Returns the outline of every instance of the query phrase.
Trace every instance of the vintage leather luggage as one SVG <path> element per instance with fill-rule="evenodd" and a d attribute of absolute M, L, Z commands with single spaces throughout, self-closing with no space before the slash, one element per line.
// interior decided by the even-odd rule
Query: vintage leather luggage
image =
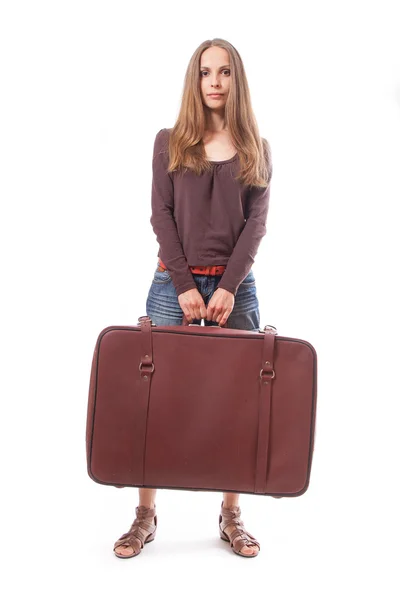
<path fill-rule="evenodd" d="M 280 497 L 301 495 L 308 489 L 313 455 L 317 392 L 317 355 L 312 345 L 307 341 L 278 335 L 274 327 L 269 326 L 257 332 L 219 327 L 185 325 L 173 326 L 157 326 L 146 316 L 139 319 L 137 326 L 111 326 L 102 330 L 98 337 L 93 356 L 89 389 L 86 437 L 87 467 L 89 476 L 96 482 L 105 485 L 247 493 Z"/>

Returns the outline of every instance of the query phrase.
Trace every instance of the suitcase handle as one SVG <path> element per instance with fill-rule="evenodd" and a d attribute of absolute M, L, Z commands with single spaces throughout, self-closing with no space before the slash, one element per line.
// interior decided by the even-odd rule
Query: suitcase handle
<path fill-rule="evenodd" d="M 260 333 L 264 333 L 268 331 L 268 333 L 275 335 L 278 333 L 276 327 L 275 327 L 271 325 L 266 325 L 262 330 L 260 327 L 259 331 Z M 150 321 L 152 326 L 156 326 L 153 322 L 152 324 L 150 317 L 146 316 L 139 317 L 137 325 L 140 325 L 143 320 L 148 320 Z M 189 324 L 184 314 L 182 322 L 182 325 L 196 326 L 202 326 L 199 324 L 190 323 Z M 227 323 L 226 322 L 223 326 L 218 325 L 214 325 L 210 327 L 227 327 Z M 201 321 L 204 321 L 204 318 L 202 318 Z"/>
<path fill-rule="evenodd" d="M 182 325 L 195 326 L 202 326 L 201 324 L 193 323 L 188 323 L 188 321 L 185 315 L 183 316 Z M 215 327 L 222 328 L 227 326 L 227 324 L 226 322 L 223 326 L 218 325 L 214 325 L 210 327 Z M 206 320 L 203 318 L 201 318 L 201 321 L 203 322 Z"/>
<path fill-rule="evenodd" d="M 146 315 L 144 316 L 139 317 L 137 324 L 138 326 L 141 325 L 141 322 L 148 320 L 154 328 L 156 325 L 151 320 L 149 316 Z M 183 316 L 182 325 L 196 326 L 201 326 L 200 324 L 190 323 L 189 324 L 185 316 Z M 225 325 L 222 326 L 218 325 L 214 325 L 210 327 L 225 327 L 227 326 L 226 322 Z M 200 320 L 204 321 L 204 317 Z"/>
<path fill-rule="evenodd" d="M 271 325 L 265 325 L 263 329 L 260 326 L 259 333 L 263 333 L 267 332 L 274 335 L 277 335 L 277 328 Z M 189 324 L 184 314 L 182 322 L 182 325 L 196 326 L 201 326 L 200 324 L 190 323 Z M 210 326 L 213 327 L 219 327 L 223 328 L 227 327 L 227 323 L 226 322 L 223 326 L 217 325 Z M 200 320 L 204 322 L 204 317 Z"/>

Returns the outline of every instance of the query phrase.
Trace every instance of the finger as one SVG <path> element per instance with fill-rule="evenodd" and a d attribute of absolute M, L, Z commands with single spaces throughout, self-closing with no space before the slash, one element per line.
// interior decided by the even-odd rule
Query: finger
<path fill-rule="evenodd" d="M 196 308 L 196 318 L 202 320 L 200 319 L 204 318 L 204 313 L 206 313 L 204 302 L 203 303 L 203 304 L 198 305 Z"/>
<path fill-rule="evenodd" d="M 188 304 L 185 308 L 185 313 L 186 317 L 191 324 L 196 317 L 195 316 L 195 314 L 193 308 L 189 305 Z"/>
<path fill-rule="evenodd" d="M 201 305 L 199 304 L 195 305 L 194 305 L 192 309 L 192 314 L 194 319 L 200 320 L 202 319 L 201 312 Z"/>
<path fill-rule="evenodd" d="M 231 310 L 229 309 L 227 309 L 223 314 L 221 318 L 220 319 L 220 323 L 219 321 L 220 326 L 224 326 L 227 321 L 228 318 L 231 313 Z"/>
<path fill-rule="evenodd" d="M 221 319 L 222 319 L 224 314 L 223 309 L 221 309 L 218 313 L 215 319 L 216 322 L 219 323 L 220 323 Z"/>
<path fill-rule="evenodd" d="M 209 320 L 214 322 L 218 322 L 218 320 L 220 317 L 220 313 L 216 307 L 215 307 Z"/>

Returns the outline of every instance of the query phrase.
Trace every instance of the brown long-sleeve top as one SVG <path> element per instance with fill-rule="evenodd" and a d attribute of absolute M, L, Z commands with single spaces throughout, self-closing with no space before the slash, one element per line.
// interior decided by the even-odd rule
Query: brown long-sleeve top
<path fill-rule="evenodd" d="M 218 286 L 235 294 L 240 284 L 250 271 L 255 259 L 261 240 L 266 233 L 266 222 L 269 205 L 270 187 L 247 186 L 233 179 L 240 167 L 238 154 L 228 160 L 212 161 L 212 171 L 198 176 L 188 169 L 186 173 L 176 172 L 168 173 L 169 155 L 168 147 L 169 130 L 164 128 L 157 133 L 154 144 L 153 157 L 153 173 L 151 202 L 152 210 L 150 221 L 159 243 L 158 255 L 167 267 L 178 295 L 196 286 L 189 266 L 227 265 Z"/>

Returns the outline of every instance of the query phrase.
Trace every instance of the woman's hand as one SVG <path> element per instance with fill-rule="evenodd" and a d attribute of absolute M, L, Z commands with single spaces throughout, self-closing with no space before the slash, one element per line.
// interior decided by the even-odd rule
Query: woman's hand
<path fill-rule="evenodd" d="M 207 306 L 207 320 L 218 322 L 221 327 L 225 324 L 234 307 L 235 299 L 234 294 L 222 288 L 217 288 L 211 298 Z"/>
<path fill-rule="evenodd" d="M 178 295 L 178 301 L 181 308 L 188 322 L 191 323 L 193 319 L 199 319 L 206 318 L 207 314 L 207 310 L 202 296 L 196 287 Z"/>

